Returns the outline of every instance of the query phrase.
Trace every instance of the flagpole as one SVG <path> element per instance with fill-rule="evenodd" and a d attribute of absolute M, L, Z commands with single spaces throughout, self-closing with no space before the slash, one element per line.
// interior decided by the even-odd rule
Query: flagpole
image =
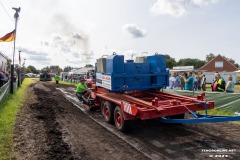
<path fill-rule="evenodd" d="M 21 80 L 22 82 L 21 75 L 21 54 L 20 56 L 21 51 L 19 51 L 19 66 L 17 71 L 18 77 L 18 87 L 22 86 L 21 85 Z"/>
<path fill-rule="evenodd" d="M 18 8 L 13 8 L 15 7 L 11 8 L 14 9 L 16 11 L 14 15 L 15 21 L 15 29 L 14 38 L 14 42 L 13 57 L 13 64 L 11 66 L 11 78 L 10 89 L 10 93 L 12 93 L 13 95 L 14 89 L 14 64 L 15 50 L 16 36 L 17 27 L 17 23 L 19 16 L 19 14 L 18 14 L 20 11 L 20 7 Z"/>

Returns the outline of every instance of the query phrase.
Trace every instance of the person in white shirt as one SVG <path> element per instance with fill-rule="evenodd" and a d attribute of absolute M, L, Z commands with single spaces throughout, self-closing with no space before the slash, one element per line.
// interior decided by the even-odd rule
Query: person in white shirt
<path fill-rule="evenodd" d="M 176 79 L 175 78 L 176 74 L 174 73 L 173 72 L 169 78 L 169 84 L 168 89 L 173 89 L 174 88 L 174 84 Z"/>

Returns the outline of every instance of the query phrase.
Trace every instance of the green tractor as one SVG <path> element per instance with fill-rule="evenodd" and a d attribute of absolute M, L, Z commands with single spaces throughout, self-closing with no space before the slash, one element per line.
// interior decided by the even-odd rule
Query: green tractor
<path fill-rule="evenodd" d="M 40 74 L 40 78 L 39 76 L 40 81 L 52 81 L 52 80 L 51 76 L 47 70 L 42 70 Z"/>

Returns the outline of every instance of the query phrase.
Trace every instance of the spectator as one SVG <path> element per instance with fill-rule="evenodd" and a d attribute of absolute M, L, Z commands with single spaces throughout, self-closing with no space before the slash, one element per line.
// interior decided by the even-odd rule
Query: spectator
<path fill-rule="evenodd" d="M 201 87 L 203 91 L 206 91 L 206 79 L 205 75 L 203 75 L 201 81 Z"/>
<path fill-rule="evenodd" d="M 232 80 L 232 76 L 229 76 L 228 79 L 228 81 L 226 85 L 225 92 L 230 93 L 234 93 L 234 82 Z"/>
<path fill-rule="evenodd" d="M 185 72 L 180 76 L 180 80 L 181 90 L 185 90 L 185 83 L 184 78 L 185 76 L 187 80 L 187 73 Z"/>
<path fill-rule="evenodd" d="M 60 77 L 58 73 L 56 73 L 55 78 L 56 84 L 56 86 L 57 88 L 59 83 Z"/>
<path fill-rule="evenodd" d="M 198 80 L 199 78 L 197 74 L 195 72 L 194 77 L 194 90 L 198 90 Z"/>
<path fill-rule="evenodd" d="M 175 73 L 172 73 L 169 78 L 169 84 L 168 89 L 173 89 L 174 87 L 175 77 Z"/>
<path fill-rule="evenodd" d="M 0 72 L 0 87 L 4 85 L 8 80 L 8 79 L 4 73 L 2 72 Z"/>
<path fill-rule="evenodd" d="M 225 84 L 226 85 L 224 80 L 220 75 L 220 74 L 216 72 L 215 75 L 215 80 L 213 84 L 213 91 L 220 92 L 224 92 L 225 88 Z"/>
<path fill-rule="evenodd" d="M 216 80 L 214 76 L 211 86 L 213 92 L 214 91 L 213 87 L 214 85 L 214 83 Z M 215 74 L 218 73 L 217 71 Z"/>
<path fill-rule="evenodd" d="M 175 75 L 174 88 L 176 88 L 177 89 L 180 85 L 180 79 L 178 73 L 175 73 Z"/>
<path fill-rule="evenodd" d="M 2 87 L 4 82 L 3 79 L 4 81 L 4 77 L 2 72 L 0 72 L 0 87 Z"/>
<path fill-rule="evenodd" d="M 9 74 L 7 73 L 5 73 L 7 81 L 9 80 Z"/>
<path fill-rule="evenodd" d="M 201 87 L 201 82 L 203 77 L 203 73 L 201 72 L 199 72 L 198 75 L 198 80 L 197 89 L 200 90 L 201 90 L 202 86 Z"/>
<path fill-rule="evenodd" d="M 194 77 L 192 76 L 192 72 L 188 72 L 188 78 L 186 77 L 184 77 L 185 85 L 185 90 L 193 90 L 194 81 Z"/>

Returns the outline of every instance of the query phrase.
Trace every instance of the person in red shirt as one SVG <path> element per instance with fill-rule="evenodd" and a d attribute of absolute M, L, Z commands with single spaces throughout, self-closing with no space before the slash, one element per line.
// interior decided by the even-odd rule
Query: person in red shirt
<path fill-rule="evenodd" d="M 92 88 L 93 79 L 92 78 L 88 78 L 86 81 L 87 86 L 88 88 Z"/>

